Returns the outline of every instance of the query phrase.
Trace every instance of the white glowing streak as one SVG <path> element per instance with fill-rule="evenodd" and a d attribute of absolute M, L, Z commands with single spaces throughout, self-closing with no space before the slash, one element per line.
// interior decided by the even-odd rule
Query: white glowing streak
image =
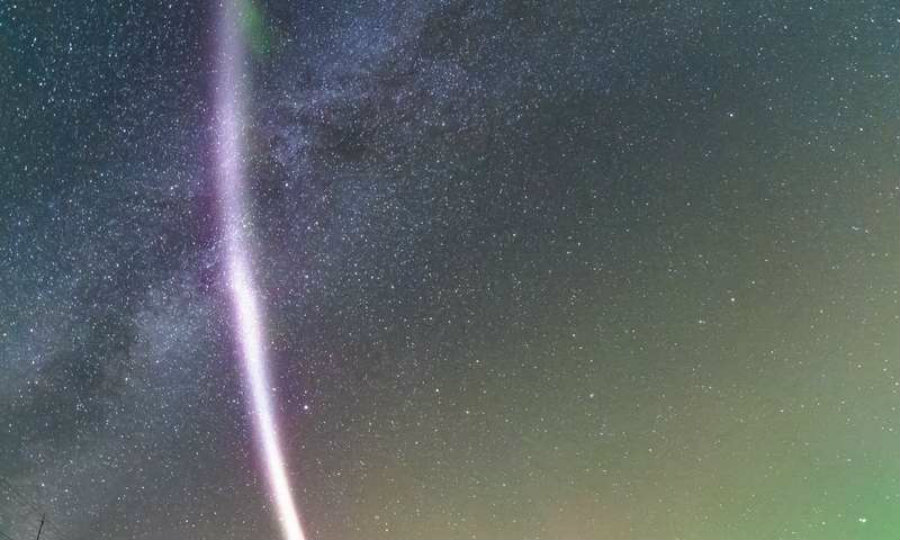
<path fill-rule="evenodd" d="M 251 400 L 250 407 L 261 452 L 265 463 L 268 481 L 277 509 L 284 538 L 288 540 L 304 540 L 304 536 L 290 487 L 278 436 L 267 368 L 267 352 L 264 343 L 264 322 L 253 277 L 244 200 L 242 114 L 243 45 L 239 26 L 240 8 L 237 4 L 238 0 L 224 0 L 220 10 L 215 88 L 216 154 L 217 189 L 224 235 L 226 254 L 225 270 L 246 382 Z"/>

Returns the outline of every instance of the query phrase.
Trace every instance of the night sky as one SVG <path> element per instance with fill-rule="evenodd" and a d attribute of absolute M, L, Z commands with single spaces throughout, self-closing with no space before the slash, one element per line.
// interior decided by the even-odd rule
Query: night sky
<path fill-rule="evenodd" d="M 247 228 L 265 318 L 273 394 L 289 476 L 307 535 L 315 539 L 471 538 L 897 539 L 900 523 L 900 10 L 896 2 L 531 1 L 276 1 L 244 5 Z M 257 444 L 222 271 L 225 253 L 217 213 L 214 117 L 215 2 L 0 2 L 0 539 L 33 539 L 45 511 L 44 540 L 276 540 L 281 533 Z"/>

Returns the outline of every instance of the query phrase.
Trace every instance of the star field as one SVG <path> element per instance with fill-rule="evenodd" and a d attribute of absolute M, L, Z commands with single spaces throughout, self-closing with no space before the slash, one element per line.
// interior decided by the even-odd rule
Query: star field
<path fill-rule="evenodd" d="M 900 68 L 900 8 L 888 2 L 517 2 L 491 1 L 291 2 L 246 0 L 243 33 L 248 49 L 245 115 L 248 237 L 265 317 L 274 400 L 291 484 L 308 538 L 888 538 L 900 531 Z M 281 535 L 253 431 L 222 271 L 227 259 L 217 214 L 214 151 L 215 2 L 0 3 L 0 509 L 0 538 L 33 538 L 45 513 L 44 540 L 275 539 Z"/>

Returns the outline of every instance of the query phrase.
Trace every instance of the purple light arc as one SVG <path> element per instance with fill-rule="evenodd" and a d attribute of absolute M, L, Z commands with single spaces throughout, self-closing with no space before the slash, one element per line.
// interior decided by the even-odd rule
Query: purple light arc
<path fill-rule="evenodd" d="M 216 189 L 226 254 L 225 273 L 246 387 L 250 398 L 248 403 L 260 451 L 265 465 L 267 479 L 278 514 L 283 536 L 287 540 L 305 540 L 292 493 L 278 433 L 269 377 L 263 314 L 254 280 L 249 232 L 250 223 L 245 202 L 243 125 L 244 45 L 240 27 L 243 6 L 241 0 L 222 0 L 219 4 L 214 88 Z"/>

